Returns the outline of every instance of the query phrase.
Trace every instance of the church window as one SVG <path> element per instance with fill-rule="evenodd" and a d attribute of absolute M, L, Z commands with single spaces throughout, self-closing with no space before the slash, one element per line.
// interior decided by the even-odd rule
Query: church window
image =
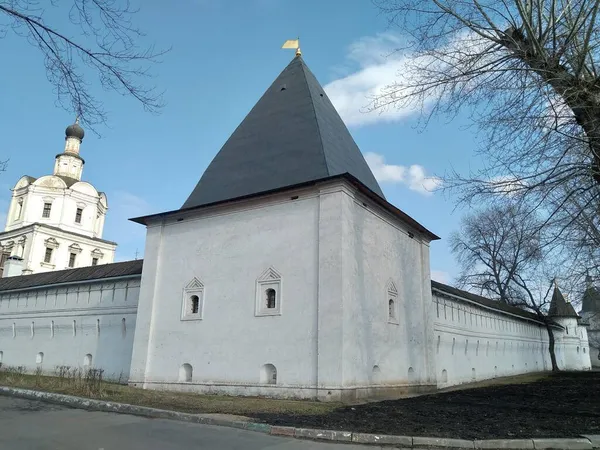
<path fill-rule="evenodd" d="M 47 263 L 51 263 L 53 250 L 52 248 L 46 247 L 45 251 L 44 262 Z"/>
<path fill-rule="evenodd" d="M 94 257 L 93 259 L 92 257 L 92 266 L 97 266 L 98 264 L 98 258 Z"/>
<path fill-rule="evenodd" d="M 193 278 L 186 286 L 183 291 L 182 315 L 181 320 L 202 320 L 204 294 L 204 286 L 202 282 L 196 278 Z"/>
<path fill-rule="evenodd" d="M 282 283 L 281 276 L 274 268 L 267 268 L 256 281 L 255 312 L 255 316 L 267 316 L 280 315 L 281 313 L 282 297 Z"/>
<path fill-rule="evenodd" d="M 267 289 L 265 293 L 266 299 L 266 307 L 269 309 L 274 309 L 276 306 L 276 293 L 275 289 L 271 288 Z"/>
<path fill-rule="evenodd" d="M 51 206 L 53 205 L 49 202 L 45 202 L 43 208 L 42 218 L 50 218 Z"/>
<path fill-rule="evenodd" d="M 80 224 L 82 219 L 82 215 L 83 209 L 81 208 L 77 208 L 76 211 L 75 219 L 75 223 L 76 223 Z"/>
<path fill-rule="evenodd" d="M 22 215 L 23 205 L 23 199 L 20 199 L 17 204 L 17 209 L 16 213 L 15 220 L 19 220 L 20 219 Z"/>
<path fill-rule="evenodd" d="M 77 254 L 75 253 L 70 253 L 68 267 L 71 268 L 75 267 L 76 258 Z"/>
<path fill-rule="evenodd" d="M 388 310 L 389 318 L 390 319 L 395 319 L 395 303 L 393 299 L 389 299 L 388 306 L 389 312 Z"/>

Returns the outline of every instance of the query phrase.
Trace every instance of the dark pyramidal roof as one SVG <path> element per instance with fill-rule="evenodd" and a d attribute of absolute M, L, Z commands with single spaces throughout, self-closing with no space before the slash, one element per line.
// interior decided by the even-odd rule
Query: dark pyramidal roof
<path fill-rule="evenodd" d="M 351 175 L 380 197 L 385 198 L 357 145 L 320 84 L 300 56 L 296 56 L 271 85 L 226 142 L 205 171 L 195 188 L 182 207 L 186 209 L 283 188 L 347 173 Z"/>
<path fill-rule="evenodd" d="M 549 316 L 560 317 L 578 317 L 576 312 L 571 303 L 566 301 L 563 295 L 558 286 L 555 286 L 548 313 Z"/>
<path fill-rule="evenodd" d="M 591 277 L 587 276 L 586 281 L 587 286 L 583 296 L 581 313 L 588 312 L 600 313 L 600 290 L 593 285 Z"/>

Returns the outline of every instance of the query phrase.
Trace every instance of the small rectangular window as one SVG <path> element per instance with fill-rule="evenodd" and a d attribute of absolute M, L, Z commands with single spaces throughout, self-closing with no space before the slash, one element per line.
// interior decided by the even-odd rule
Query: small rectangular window
<path fill-rule="evenodd" d="M 47 247 L 45 251 L 44 262 L 46 263 L 50 263 L 51 261 L 53 249 L 48 247 Z"/>
<path fill-rule="evenodd" d="M 72 268 L 75 266 L 76 256 L 77 256 L 76 253 L 70 253 L 69 260 L 69 262 L 68 267 Z"/>
<path fill-rule="evenodd" d="M 97 266 L 98 264 L 98 258 L 92 258 L 92 266 Z"/>
<path fill-rule="evenodd" d="M 81 223 L 82 217 L 82 208 L 77 208 L 76 212 L 75 221 L 77 223 Z"/>
<path fill-rule="evenodd" d="M 50 218 L 50 215 L 52 203 L 46 202 L 44 204 L 42 217 L 45 218 Z"/>

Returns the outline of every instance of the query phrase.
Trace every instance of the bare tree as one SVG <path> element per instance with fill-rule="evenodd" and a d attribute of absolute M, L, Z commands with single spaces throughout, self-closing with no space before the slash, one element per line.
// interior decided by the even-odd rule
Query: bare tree
<path fill-rule="evenodd" d="M 597 215 L 600 198 L 600 78 L 598 63 L 600 45 L 599 20 L 600 0 L 372 0 L 409 38 L 412 52 L 403 54 L 405 63 L 396 80 L 372 100 L 371 109 L 420 107 L 424 126 L 432 115 L 445 114 L 452 118 L 462 110 L 468 111 L 481 139 L 479 152 L 484 168 L 468 174 L 451 172 L 445 178 L 447 188 L 457 190 L 461 202 L 475 201 L 502 193 L 514 197 L 527 197 L 528 202 L 546 215 L 545 220 L 552 223 L 555 215 L 567 204 L 571 221 L 562 217 L 555 222 L 561 234 L 576 224 L 577 232 L 598 235 L 598 224 L 588 221 Z"/>
<path fill-rule="evenodd" d="M 460 230 L 451 236 L 451 248 L 458 260 L 461 271 L 458 281 L 458 285 L 476 290 L 481 294 L 518 307 L 532 311 L 545 325 L 549 338 L 549 350 L 553 372 L 558 370 L 555 353 L 555 340 L 552 327 L 555 326 L 547 313 L 550 302 L 550 275 L 544 264 L 545 260 L 543 239 L 540 235 L 541 225 L 540 220 L 528 211 L 515 204 L 506 204 L 502 206 L 497 205 L 479 210 L 465 217 Z"/>
<path fill-rule="evenodd" d="M 126 0 L 0 0 L 0 18 L 4 17 L 5 21 L 0 23 L 0 37 L 8 32 L 14 32 L 39 49 L 44 58 L 47 77 L 55 89 L 58 105 L 78 115 L 80 119 L 93 129 L 95 124 L 106 122 L 106 113 L 101 101 L 92 94 L 86 71 L 90 69 L 97 75 L 102 88 L 132 97 L 142 104 L 146 110 L 156 112 L 163 106 L 162 95 L 152 86 L 146 85 L 141 81 L 149 76 L 149 69 L 165 51 L 157 51 L 152 47 L 139 47 L 144 35 L 132 22 L 132 17 L 136 12 Z M 45 17 L 49 11 L 61 18 L 68 18 L 69 26 L 63 28 L 46 22 Z"/>

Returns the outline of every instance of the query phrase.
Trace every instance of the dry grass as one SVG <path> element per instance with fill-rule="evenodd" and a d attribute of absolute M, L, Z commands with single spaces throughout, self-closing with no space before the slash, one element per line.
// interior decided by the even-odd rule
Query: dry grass
<path fill-rule="evenodd" d="M 190 413 L 211 413 L 241 415 L 261 413 L 279 413 L 299 415 L 316 415 L 328 413 L 341 405 L 336 403 L 326 403 L 311 401 L 281 400 L 256 397 L 239 397 L 219 395 L 205 395 L 167 391 L 145 390 L 103 380 L 102 374 L 94 373 L 80 369 L 64 368 L 57 368 L 54 376 L 46 376 L 38 372 L 34 374 L 25 374 L 23 368 L 9 368 L 0 368 L 0 385 L 27 389 L 31 389 L 130 404 Z"/>

